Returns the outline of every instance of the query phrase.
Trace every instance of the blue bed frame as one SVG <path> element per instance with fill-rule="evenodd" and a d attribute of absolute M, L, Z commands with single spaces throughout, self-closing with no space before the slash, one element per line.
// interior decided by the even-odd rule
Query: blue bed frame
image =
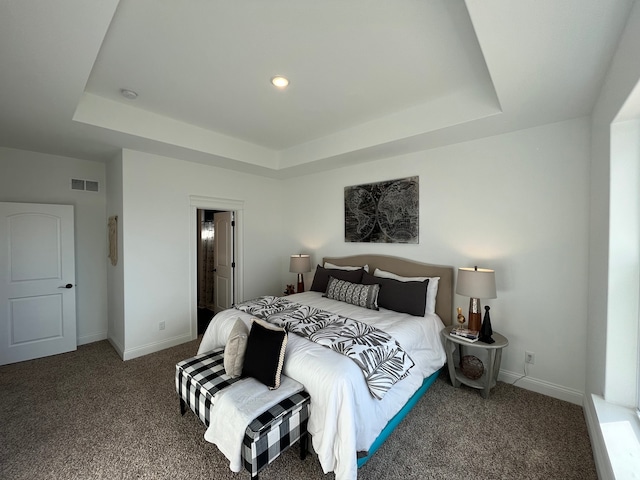
<path fill-rule="evenodd" d="M 362 467 L 374 454 L 405 417 L 418 401 L 422 397 L 437 378 L 441 370 L 438 370 L 430 376 L 426 378 L 421 386 L 412 396 L 404 406 L 387 424 L 380 434 L 374 441 L 365 456 L 359 456 L 357 463 L 358 468 Z"/>

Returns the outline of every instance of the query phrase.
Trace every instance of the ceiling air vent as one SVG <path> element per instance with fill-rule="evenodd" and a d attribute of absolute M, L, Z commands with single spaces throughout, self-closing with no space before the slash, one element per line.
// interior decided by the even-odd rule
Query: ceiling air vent
<path fill-rule="evenodd" d="M 99 192 L 99 182 L 95 181 L 78 179 L 71 179 L 71 190 L 78 190 L 95 192 Z"/>

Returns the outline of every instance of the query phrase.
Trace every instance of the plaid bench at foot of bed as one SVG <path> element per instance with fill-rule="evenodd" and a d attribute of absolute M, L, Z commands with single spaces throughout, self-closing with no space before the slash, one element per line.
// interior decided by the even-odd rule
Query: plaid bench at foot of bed
<path fill-rule="evenodd" d="M 261 469 L 272 462 L 283 452 L 300 439 L 300 458 L 304 459 L 308 450 L 308 437 L 307 428 L 309 413 L 310 395 L 305 391 L 301 391 L 283 400 L 253 420 L 246 429 L 242 449 L 242 460 L 246 470 L 255 478 Z"/>
<path fill-rule="evenodd" d="M 305 458 L 308 447 L 307 422 L 308 424 L 310 396 L 303 390 L 283 400 L 259 416 L 250 423 L 245 432 L 241 453 L 243 465 L 253 478 L 257 478 L 259 470 L 272 462 L 282 453 L 300 439 L 301 459 Z M 210 424 L 210 415 L 211 401 L 214 394 L 239 380 L 226 375 L 223 364 L 223 349 L 219 349 L 179 362 L 176 366 L 176 390 L 180 398 L 180 409 L 183 416 L 186 411 L 186 404 L 208 428 Z"/>
<path fill-rule="evenodd" d="M 232 378 L 226 375 L 223 362 L 224 349 L 220 348 L 179 362 L 176 366 L 176 390 L 181 400 L 181 413 L 184 414 L 186 410 L 185 403 L 208 428 L 210 424 L 210 410 L 212 402 L 212 398 L 217 392 L 238 381 L 241 378 Z"/>

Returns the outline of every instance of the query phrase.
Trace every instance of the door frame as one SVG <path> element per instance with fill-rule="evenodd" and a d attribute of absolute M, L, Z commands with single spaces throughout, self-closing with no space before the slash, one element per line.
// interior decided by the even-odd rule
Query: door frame
<path fill-rule="evenodd" d="M 234 255 L 235 265 L 232 286 L 233 290 L 232 295 L 236 302 L 240 302 L 244 300 L 243 287 L 243 272 L 244 268 L 243 251 L 243 231 L 244 201 L 235 199 L 190 195 L 190 207 L 189 211 L 190 221 L 190 300 L 189 309 L 191 321 L 191 339 L 193 340 L 197 338 L 197 252 L 198 241 L 197 236 L 197 209 L 229 211 L 234 213 L 235 228 L 234 239 Z"/>

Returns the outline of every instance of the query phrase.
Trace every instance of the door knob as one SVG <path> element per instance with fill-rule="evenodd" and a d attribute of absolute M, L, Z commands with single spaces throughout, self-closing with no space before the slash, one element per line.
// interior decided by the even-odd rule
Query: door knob
<path fill-rule="evenodd" d="M 57 287 L 60 288 L 64 288 L 69 289 L 73 288 L 73 285 L 69 283 L 63 286 Z"/>

